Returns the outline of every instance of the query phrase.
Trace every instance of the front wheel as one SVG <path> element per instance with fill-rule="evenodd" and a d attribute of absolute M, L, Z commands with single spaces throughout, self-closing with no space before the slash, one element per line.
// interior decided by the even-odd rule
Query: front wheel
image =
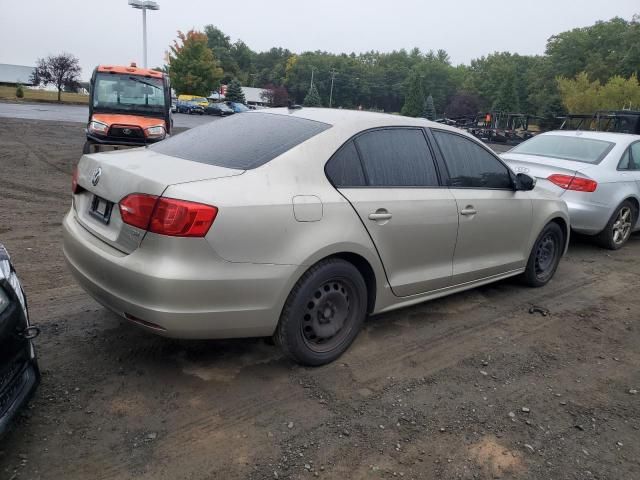
<path fill-rule="evenodd" d="M 356 267 L 350 263 L 340 259 L 327 259 L 311 267 L 294 286 L 284 306 L 274 338 L 285 354 L 298 363 L 311 366 L 317 366 L 331 362 L 341 356 L 349 347 L 359 332 L 366 316 L 367 300 L 367 291 L 365 281 Z"/>
<path fill-rule="evenodd" d="M 636 207 L 631 201 L 625 200 L 616 210 L 602 232 L 596 236 L 597 242 L 604 248 L 612 250 L 616 250 L 620 248 L 626 243 L 630 236 L 638 214 Z"/>
<path fill-rule="evenodd" d="M 523 279 L 526 284 L 532 287 L 541 287 L 547 284 L 551 279 L 555 273 L 562 255 L 564 248 L 565 235 L 559 224 L 552 222 L 545 226 L 535 242 L 527 263 L 526 269 L 523 275 Z"/>

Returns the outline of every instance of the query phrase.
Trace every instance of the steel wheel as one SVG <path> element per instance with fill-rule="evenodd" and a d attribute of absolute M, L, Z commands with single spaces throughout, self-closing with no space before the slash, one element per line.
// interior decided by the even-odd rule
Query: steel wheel
<path fill-rule="evenodd" d="M 632 225 L 633 213 L 630 207 L 624 205 L 619 211 L 612 226 L 612 240 L 615 245 L 621 245 L 625 243 L 631 233 Z"/>
<path fill-rule="evenodd" d="M 354 315 L 353 309 L 350 308 L 350 299 L 354 294 L 354 286 L 349 280 L 342 278 L 328 281 L 319 287 L 307 301 L 307 310 L 304 314 L 301 324 L 302 332 L 305 343 L 312 350 L 319 353 L 329 351 L 339 345 L 348 335 Z"/>
<path fill-rule="evenodd" d="M 354 265 L 342 259 L 331 258 L 320 261 L 305 272 L 293 288 L 284 306 L 274 338 L 285 354 L 297 362 L 305 365 L 316 366 L 331 362 L 345 352 L 353 341 L 361 328 L 367 313 L 367 286 L 362 275 Z"/>
<path fill-rule="evenodd" d="M 548 283 L 554 275 L 556 271 L 565 247 L 566 234 L 557 222 L 549 222 L 542 230 L 533 246 L 528 259 L 526 268 L 522 277 L 525 283 L 532 287 L 541 287 Z"/>
<path fill-rule="evenodd" d="M 556 254 L 558 248 L 556 236 L 551 232 L 547 232 L 539 241 L 537 245 L 535 260 L 535 272 L 537 277 L 543 279 L 548 273 L 551 267 L 554 266 Z"/>

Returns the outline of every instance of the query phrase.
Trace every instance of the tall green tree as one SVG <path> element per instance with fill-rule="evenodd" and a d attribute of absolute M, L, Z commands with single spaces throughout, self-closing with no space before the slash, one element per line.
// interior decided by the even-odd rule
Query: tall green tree
<path fill-rule="evenodd" d="M 169 60 L 170 76 L 173 87 L 180 94 L 187 94 L 207 96 L 218 86 L 223 73 L 216 60 L 212 51 L 207 45 L 207 36 L 201 32 L 191 30 L 186 33 L 178 32 L 178 38 L 170 48 Z"/>
<path fill-rule="evenodd" d="M 309 89 L 307 94 L 304 99 L 303 105 L 309 107 L 321 107 L 322 105 L 321 99 L 318 91 L 314 83 Z"/>
<path fill-rule="evenodd" d="M 408 80 L 407 92 L 404 104 L 401 111 L 402 115 L 414 117 L 418 117 L 422 115 L 425 102 L 424 89 L 423 89 L 421 77 L 417 71 L 412 71 Z"/>
<path fill-rule="evenodd" d="M 423 117 L 429 120 L 435 120 L 436 118 L 436 111 L 433 98 L 431 94 L 429 94 L 425 102 L 424 110 L 423 113 Z"/>
<path fill-rule="evenodd" d="M 228 86 L 225 96 L 225 100 L 240 103 L 245 103 L 246 101 L 245 96 L 240 83 L 237 79 L 233 79 Z"/>
<path fill-rule="evenodd" d="M 239 76 L 240 72 L 240 68 L 232 53 L 232 45 L 230 37 L 213 25 L 209 24 L 204 27 L 204 32 L 207 37 L 207 45 L 212 51 L 215 57 L 218 61 L 220 67 L 223 71 L 222 81 L 227 82 Z"/>
<path fill-rule="evenodd" d="M 609 77 L 617 74 L 627 78 L 632 74 L 637 72 L 640 64 L 640 25 L 638 15 L 630 21 L 617 17 L 607 21 L 598 21 L 592 26 L 577 28 L 554 35 L 547 42 L 546 53 L 551 60 L 556 75 L 571 78 L 584 71 L 591 79 L 606 82 Z"/>

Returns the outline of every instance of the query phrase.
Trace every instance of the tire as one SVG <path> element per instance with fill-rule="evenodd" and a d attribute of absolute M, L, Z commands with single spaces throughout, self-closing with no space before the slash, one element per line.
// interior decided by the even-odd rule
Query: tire
<path fill-rule="evenodd" d="M 90 154 L 91 152 L 91 142 L 87 141 L 85 141 L 82 152 L 84 154 Z"/>
<path fill-rule="evenodd" d="M 616 250 L 622 247 L 628 240 L 638 217 L 638 211 L 635 205 L 629 200 L 624 200 L 616 209 L 603 231 L 596 235 L 596 242 L 602 247 L 611 250 Z"/>
<path fill-rule="evenodd" d="M 311 267 L 298 281 L 290 293 L 283 309 L 274 337 L 275 341 L 289 358 L 300 364 L 311 366 L 317 366 L 332 362 L 345 352 L 359 333 L 367 313 L 367 289 L 363 277 L 354 265 L 341 259 L 327 259 Z"/>
<path fill-rule="evenodd" d="M 537 238 L 531 251 L 529 257 L 525 271 L 522 276 L 524 283 L 529 286 L 535 288 L 545 286 L 551 279 L 556 271 L 565 247 L 565 233 L 558 224 L 554 222 L 550 222 L 544 228 Z"/>

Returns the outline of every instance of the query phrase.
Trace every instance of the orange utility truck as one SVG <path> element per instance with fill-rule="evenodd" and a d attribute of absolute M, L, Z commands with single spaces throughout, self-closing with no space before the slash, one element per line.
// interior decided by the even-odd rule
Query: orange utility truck
<path fill-rule="evenodd" d="M 172 127 L 171 108 L 171 89 L 168 75 L 154 70 L 139 68 L 133 63 L 129 66 L 98 65 L 91 76 L 90 89 L 89 118 L 86 131 L 87 139 L 82 153 L 93 153 L 98 151 L 140 146 L 160 141 L 170 135 Z"/>

